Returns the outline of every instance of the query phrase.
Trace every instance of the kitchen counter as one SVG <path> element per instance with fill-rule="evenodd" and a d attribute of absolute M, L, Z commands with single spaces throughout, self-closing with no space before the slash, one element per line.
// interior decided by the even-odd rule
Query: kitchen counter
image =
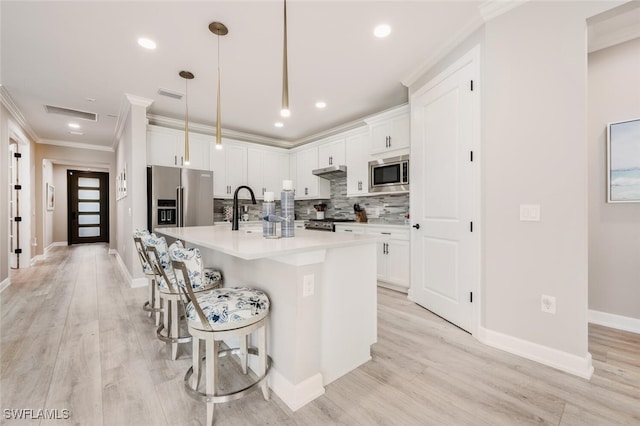
<path fill-rule="evenodd" d="M 201 249 L 204 265 L 221 269 L 225 286 L 247 286 L 263 290 L 270 298 L 271 306 L 268 324 L 268 351 L 273 361 L 268 380 L 272 391 L 294 411 L 323 394 L 325 386 L 371 359 L 370 346 L 377 341 L 376 245 L 378 240 L 376 236 L 346 234 L 296 229 L 294 238 L 263 239 L 261 228 L 248 223 L 238 231 L 231 231 L 230 226 L 219 225 L 200 227 L 172 228 L 155 228 L 156 233 L 180 239 L 188 246 L 195 246 Z M 232 347 L 238 346 L 233 342 L 226 342 Z"/>

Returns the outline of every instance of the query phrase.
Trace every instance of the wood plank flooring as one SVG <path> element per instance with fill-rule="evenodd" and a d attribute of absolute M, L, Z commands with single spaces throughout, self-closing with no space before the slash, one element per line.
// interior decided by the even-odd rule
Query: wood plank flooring
<path fill-rule="evenodd" d="M 262 399 L 260 392 L 217 407 L 218 425 L 520 425 L 537 424 L 566 425 L 640 425 L 640 335 L 590 325 L 589 335 L 595 373 L 590 382 L 480 344 L 471 336 L 407 300 L 404 294 L 379 288 L 378 311 L 379 342 L 372 346 L 373 360 L 326 387 L 326 394 L 294 413 L 274 394 L 269 402 Z M 0 424 L 155 425 L 199 425 L 205 421 L 205 406 L 187 396 L 182 387 L 183 376 L 190 364 L 190 348 L 182 348 L 177 361 L 169 361 L 169 347 L 157 340 L 152 320 L 140 309 L 148 293 L 145 288 L 131 289 L 124 280 L 115 259 L 102 244 L 53 248 L 34 267 L 12 272 L 12 283 L 0 296 Z M 7 415 L 10 409 L 70 410 L 69 420 L 16 420 Z"/>

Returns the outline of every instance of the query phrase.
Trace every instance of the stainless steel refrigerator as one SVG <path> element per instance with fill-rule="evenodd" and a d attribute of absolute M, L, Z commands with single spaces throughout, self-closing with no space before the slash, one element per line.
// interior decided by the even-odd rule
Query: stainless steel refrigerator
<path fill-rule="evenodd" d="M 214 225 L 213 186 L 213 171 L 155 166 L 147 167 L 147 187 L 148 229 L 152 230 L 157 227 L 176 227 L 210 225 Z"/>

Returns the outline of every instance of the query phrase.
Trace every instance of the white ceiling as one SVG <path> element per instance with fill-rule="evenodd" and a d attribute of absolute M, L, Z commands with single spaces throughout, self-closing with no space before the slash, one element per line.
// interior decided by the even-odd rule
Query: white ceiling
<path fill-rule="evenodd" d="M 288 1 L 289 73 L 291 118 L 279 118 L 281 97 L 283 1 L 202 1 L 190 2 L 146 1 L 132 2 L 100 1 L 40 2 L 3 0 L 0 4 L 1 32 L 1 80 L 4 91 L 23 115 L 29 130 L 40 142 L 91 145 L 105 149 L 113 147 L 118 115 L 126 93 L 153 100 L 149 114 L 184 120 L 185 102 L 158 95 L 159 87 L 184 93 L 185 81 L 177 75 L 183 68 L 196 74 L 188 86 L 190 122 L 215 126 L 216 107 L 216 37 L 208 29 L 209 22 L 220 21 L 229 27 L 229 34 L 219 39 L 222 82 L 222 128 L 295 143 L 315 134 L 407 101 L 407 89 L 401 82 L 463 32 L 481 24 L 480 1 Z M 84 135 L 70 135 L 69 117 L 44 113 L 44 104 L 98 113 L 98 122 L 77 120 Z M 387 39 L 375 39 L 371 32 L 378 23 L 390 23 L 393 32 Z M 135 41 L 142 36 L 154 39 L 159 47 L 154 51 L 143 50 Z M 324 100 L 328 106 L 323 110 L 315 109 L 316 100 Z M 284 121 L 284 128 L 274 128 L 275 121 Z"/>

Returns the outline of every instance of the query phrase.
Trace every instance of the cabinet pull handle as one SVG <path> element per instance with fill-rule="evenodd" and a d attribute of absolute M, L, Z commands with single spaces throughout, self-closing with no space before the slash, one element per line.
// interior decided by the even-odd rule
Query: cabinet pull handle
<path fill-rule="evenodd" d="M 305 187 L 305 195 L 308 195 L 308 187 Z"/>
<path fill-rule="evenodd" d="M 390 244 L 386 243 L 386 254 L 389 254 L 389 245 Z"/>
<path fill-rule="evenodd" d="M 174 155 L 174 165 L 177 165 L 177 155 Z"/>
<path fill-rule="evenodd" d="M 381 232 L 381 234 L 386 235 L 391 235 L 391 233 L 389 232 Z"/>
<path fill-rule="evenodd" d="M 353 230 L 349 229 L 345 229 L 342 231 L 347 232 L 353 232 Z"/>
<path fill-rule="evenodd" d="M 391 136 L 389 136 L 389 148 L 391 148 Z"/>
<path fill-rule="evenodd" d="M 332 165 L 332 156 L 329 156 L 329 165 Z"/>

